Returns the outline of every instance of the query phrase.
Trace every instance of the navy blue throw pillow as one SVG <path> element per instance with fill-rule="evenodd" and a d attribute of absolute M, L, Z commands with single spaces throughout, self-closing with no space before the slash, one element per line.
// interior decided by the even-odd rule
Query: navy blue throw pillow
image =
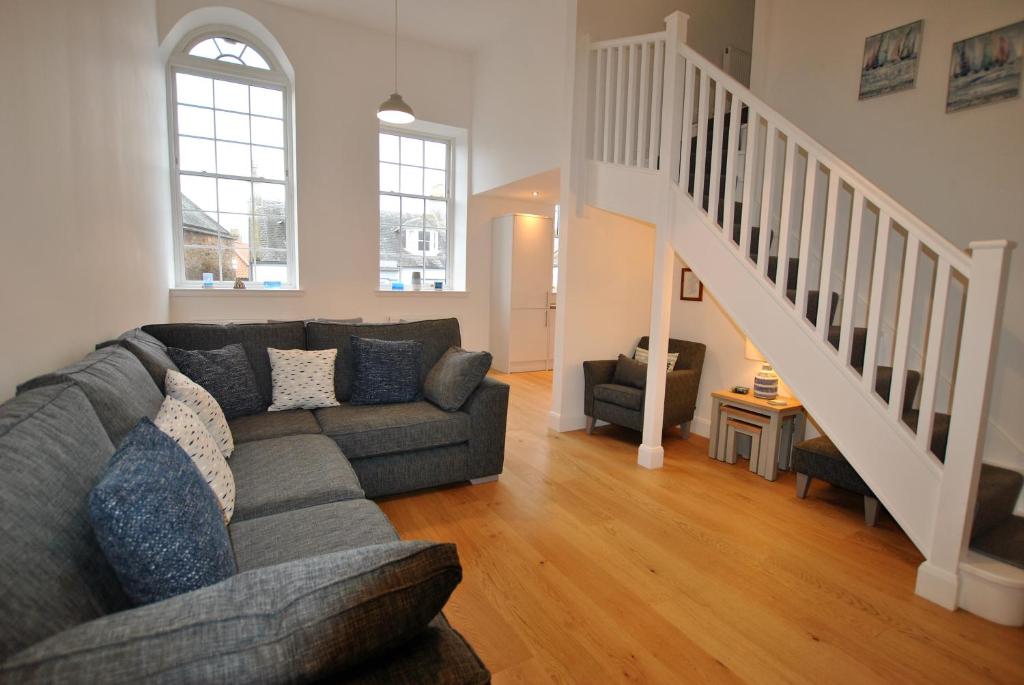
<path fill-rule="evenodd" d="M 145 417 L 125 437 L 89 498 L 89 514 L 98 543 L 115 572 L 127 596 L 137 605 L 148 604 L 213 584 L 233 576 L 237 570 L 226 526 L 215 495 L 187 453 Z"/>
<path fill-rule="evenodd" d="M 351 336 L 353 372 L 352 387 L 349 402 L 356 405 L 399 403 L 411 402 L 420 399 L 420 383 L 422 343 L 418 341 L 388 341 Z"/>
<path fill-rule="evenodd" d="M 227 419 L 259 413 L 266 409 L 265 401 L 260 393 L 253 369 L 242 345 L 236 343 L 214 350 L 187 350 L 176 348 L 167 348 L 168 354 L 181 372 L 208 391 L 219 404 Z"/>

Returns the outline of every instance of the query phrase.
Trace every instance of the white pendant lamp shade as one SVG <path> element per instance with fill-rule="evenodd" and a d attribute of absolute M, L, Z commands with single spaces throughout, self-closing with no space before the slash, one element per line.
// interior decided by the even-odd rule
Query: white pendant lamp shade
<path fill-rule="evenodd" d="M 397 92 L 392 94 L 387 100 L 380 105 L 377 115 L 378 119 L 386 123 L 399 124 L 407 124 L 415 121 L 415 117 L 411 108 Z"/>
<path fill-rule="evenodd" d="M 394 63 L 395 73 L 395 89 L 388 99 L 383 102 L 378 109 L 377 118 L 383 122 L 395 124 L 408 124 L 416 120 L 412 108 L 406 103 L 398 92 L 398 0 L 395 0 L 395 33 L 394 37 L 395 59 Z"/>

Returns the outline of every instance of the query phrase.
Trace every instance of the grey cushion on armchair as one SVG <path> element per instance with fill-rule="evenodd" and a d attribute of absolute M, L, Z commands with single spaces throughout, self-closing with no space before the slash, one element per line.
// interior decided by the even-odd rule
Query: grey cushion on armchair
<path fill-rule="evenodd" d="M 462 576 L 455 545 L 424 542 L 395 542 L 310 558 L 246 572 L 222 582 L 154 604 L 113 614 L 63 631 L 12 656 L 0 669 L 0 680 L 21 683 L 256 682 L 267 683 L 304 681 L 345 670 L 392 648 L 422 631 L 438 614 Z"/>

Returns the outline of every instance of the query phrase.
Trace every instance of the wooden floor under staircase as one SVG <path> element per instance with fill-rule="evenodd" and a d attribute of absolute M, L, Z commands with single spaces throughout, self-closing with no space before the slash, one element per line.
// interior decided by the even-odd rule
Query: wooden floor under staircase
<path fill-rule="evenodd" d="M 609 426 L 588 437 L 583 431 L 559 434 L 547 430 L 551 373 L 495 375 L 512 386 L 505 470 L 497 484 L 453 487 L 386 500 L 381 503 L 404 539 L 425 538 L 457 542 L 465 577 L 445 611 L 452 623 L 470 639 L 494 674 L 494 683 L 666 683 L 695 682 L 1024 683 L 1024 630 L 999 626 L 962 611 L 949 612 L 913 594 L 914 577 L 922 556 L 890 517 L 883 516 L 877 529 L 864 526 L 860 497 L 815 483 L 807 500 L 797 500 L 793 475 L 784 472 L 775 484 L 757 477 L 738 464 L 731 466 L 708 459 L 704 440 L 666 433 L 664 469 L 650 472 L 635 465 L 638 434 Z"/>

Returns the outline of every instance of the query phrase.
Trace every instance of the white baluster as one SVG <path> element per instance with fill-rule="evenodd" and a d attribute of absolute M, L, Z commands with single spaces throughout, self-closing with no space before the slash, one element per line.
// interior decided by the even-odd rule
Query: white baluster
<path fill-rule="evenodd" d="M 617 164 L 625 164 L 624 138 L 625 134 L 625 114 L 627 79 L 626 70 L 626 60 L 627 48 L 623 46 L 618 49 L 617 71 L 615 99 L 616 106 L 613 161 Z"/>
<path fill-rule="evenodd" d="M 829 329 L 832 324 L 831 297 L 831 275 L 835 244 L 836 223 L 838 209 L 839 173 L 834 169 L 830 169 L 826 205 L 826 218 L 824 230 L 823 247 L 819 288 L 819 300 L 816 321 L 816 326 L 819 340 L 826 341 Z"/>
<path fill-rule="evenodd" d="M 948 297 L 951 281 L 950 263 L 940 256 L 937 262 L 933 297 L 931 307 L 931 318 L 928 331 L 928 339 L 922 375 L 922 387 L 918 421 L 916 429 L 916 442 L 919 448 L 926 452 L 930 451 L 930 447 L 941 358 L 944 346 L 943 342 Z"/>
<path fill-rule="evenodd" d="M 861 191 L 855 187 L 853 194 L 849 244 L 847 255 L 847 261 L 845 273 L 841 325 L 841 332 L 839 346 L 839 355 L 845 364 L 849 364 L 851 359 L 851 350 L 854 337 L 854 323 L 856 290 L 862 231 L 864 197 Z"/>
<path fill-rule="evenodd" d="M 607 47 L 605 63 L 605 86 L 604 93 L 605 97 L 604 104 L 605 111 L 604 120 L 604 132 L 603 161 L 613 163 L 615 162 L 613 145 L 614 125 L 614 103 L 615 99 L 614 84 L 614 69 L 613 60 L 615 50 Z"/>
<path fill-rule="evenodd" d="M 695 65 L 689 61 L 685 62 L 685 75 L 683 93 L 683 102 L 681 122 L 681 155 L 679 180 L 685 193 L 688 192 L 688 179 L 691 155 L 693 95 L 695 83 Z"/>
<path fill-rule="evenodd" d="M 723 84 L 719 81 L 715 81 L 715 88 L 711 165 L 709 180 L 709 191 L 708 214 L 713 224 L 717 224 L 720 185 L 721 181 L 721 157 L 723 136 L 725 97 L 726 93 Z"/>
<path fill-rule="evenodd" d="M 651 101 L 652 120 L 650 127 L 649 162 L 649 169 L 659 169 L 662 116 L 662 95 L 664 75 L 665 46 L 664 41 L 660 40 L 655 43 L 655 49 L 653 69 L 653 89 Z"/>
<path fill-rule="evenodd" d="M 640 83 L 639 88 L 639 114 L 637 128 L 637 139 L 636 143 L 637 155 L 637 166 L 643 168 L 650 166 L 649 150 L 651 129 L 650 91 L 651 81 L 651 56 L 652 48 L 651 44 L 645 42 L 641 47 Z"/>
<path fill-rule="evenodd" d="M 766 119 L 766 132 L 762 190 L 761 210 L 759 234 L 759 244 L 758 265 L 761 275 L 767 277 L 770 258 L 769 252 L 771 228 L 771 209 L 774 179 L 775 153 L 777 130 L 770 120 Z M 752 182 L 753 178 L 747 181 Z"/>
<path fill-rule="evenodd" d="M 605 48 L 594 50 L 595 58 L 595 76 L 593 105 L 594 109 L 594 125 L 592 147 L 593 145 L 592 158 L 597 161 L 604 161 L 604 122 L 605 80 Z"/>
<path fill-rule="evenodd" d="M 817 160 L 814 154 L 808 150 L 807 157 L 807 164 L 805 178 L 799 249 L 798 253 L 799 261 L 797 285 L 794 303 L 798 314 L 803 319 L 806 315 L 806 304 L 807 300 L 809 263 L 814 200 L 817 175 Z M 819 292 L 819 301 L 825 294 Z"/>
<path fill-rule="evenodd" d="M 733 93 L 731 98 L 729 135 L 727 141 L 725 172 L 725 180 L 724 207 L 722 225 L 726 232 L 727 237 L 731 240 L 735 222 L 735 201 L 734 197 L 736 181 L 735 161 L 737 144 L 739 136 L 741 113 L 741 103 L 737 94 Z M 741 242 L 745 241 L 741 234 Z M 745 251 L 740 253 L 746 255 Z"/>
<path fill-rule="evenodd" d="M 891 218 L 885 209 L 880 209 L 872 270 L 872 281 L 869 306 L 865 352 L 862 379 L 865 390 L 870 393 L 875 392 L 876 362 L 881 330 L 880 326 L 883 292 L 886 276 L 886 266 Z"/>
<path fill-rule="evenodd" d="M 750 253 L 749 242 L 752 238 L 751 222 L 752 204 L 754 181 L 754 163 L 757 156 L 758 134 L 758 114 L 753 108 L 748 106 L 748 117 L 743 176 L 743 192 L 741 206 L 740 229 L 740 252 L 747 259 Z M 765 249 L 759 244 L 758 259 L 762 259 L 762 255 Z M 763 236 L 759 236 L 759 240 L 763 239 Z"/>
<path fill-rule="evenodd" d="M 698 103 L 698 113 L 696 147 L 696 163 L 694 171 L 694 191 L 693 198 L 699 209 L 703 207 L 704 178 L 707 140 L 707 126 L 709 91 L 709 78 L 706 70 L 701 70 Z"/>
<path fill-rule="evenodd" d="M 791 135 L 787 135 L 786 154 L 782 187 L 781 218 L 779 228 L 779 236 L 777 252 L 777 263 L 775 287 L 781 299 L 785 299 L 788 280 L 788 245 L 792 210 L 794 175 L 794 164 L 796 153 L 795 141 Z"/>
<path fill-rule="evenodd" d="M 637 65 L 639 58 L 639 45 L 634 44 L 629 47 L 628 68 L 628 80 L 626 108 L 627 113 L 626 120 L 624 164 L 631 167 L 636 165 L 637 135 L 637 122 L 638 100 Z"/>
<path fill-rule="evenodd" d="M 908 234 L 902 271 L 900 299 L 895 341 L 892 371 L 892 378 L 889 397 L 889 414 L 895 422 L 901 420 L 905 387 L 905 379 L 912 313 L 920 249 L 919 239 L 913 234 Z"/>

